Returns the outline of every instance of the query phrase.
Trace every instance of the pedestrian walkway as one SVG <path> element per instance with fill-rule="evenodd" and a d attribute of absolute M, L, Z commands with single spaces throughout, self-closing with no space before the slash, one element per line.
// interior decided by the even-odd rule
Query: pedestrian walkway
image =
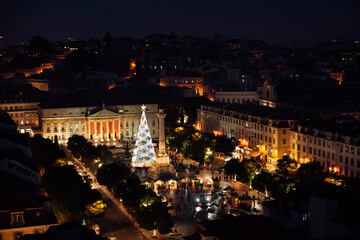
<path fill-rule="evenodd" d="M 166 239 L 183 240 L 185 236 L 189 236 L 193 235 L 196 231 L 197 229 L 197 225 L 195 221 L 193 220 L 189 220 L 189 219 L 182 216 L 178 216 L 173 219 L 174 223 L 174 225 L 172 228 L 173 232 L 168 234 L 163 234 L 161 235 L 161 239 Z M 152 236 L 154 235 L 153 231 L 147 231 L 147 235 Z"/>

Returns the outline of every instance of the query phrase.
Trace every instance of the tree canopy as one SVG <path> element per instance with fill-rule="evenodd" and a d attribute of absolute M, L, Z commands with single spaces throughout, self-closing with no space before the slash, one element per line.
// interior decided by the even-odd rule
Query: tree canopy
<path fill-rule="evenodd" d="M 213 161 L 215 152 L 221 152 L 229 156 L 234 149 L 236 144 L 235 139 L 231 139 L 224 136 L 220 136 L 216 137 L 215 135 L 201 132 L 196 130 L 192 127 L 184 127 L 178 127 L 173 130 L 167 134 L 166 139 L 166 144 L 172 149 L 177 149 L 181 151 L 185 157 L 188 157 L 200 163 L 210 163 Z"/>
<path fill-rule="evenodd" d="M 297 169 L 297 162 L 296 160 L 291 158 L 288 156 L 283 156 L 282 158 L 277 161 L 277 166 L 276 172 L 280 175 L 284 177 L 286 179 L 290 179 L 288 178 L 293 177 Z"/>
<path fill-rule="evenodd" d="M 70 150 L 74 157 L 83 159 L 82 160 L 86 166 L 92 169 L 97 169 L 97 165 L 94 163 L 94 159 L 100 159 L 102 163 L 106 163 L 110 161 L 112 158 L 112 154 L 109 150 L 107 146 L 101 145 L 100 145 L 96 147 L 90 142 L 85 138 L 82 136 L 74 134 L 68 139 L 67 148 Z"/>
<path fill-rule="evenodd" d="M 156 228 L 161 233 L 169 233 L 173 224 L 167 211 L 166 205 L 162 203 L 160 198 L 151 190 L 142 185 L 139 179 L 135 174 L 131 173 L 125 165 L 120 163 L 113 163 L 111 164 L 106 164 L 99 168 L 96 175 L 99 183 L 105 186 L 114 193 L 116 197 L 121 198 L 124 205 L 128 210 L 134 214 L 141 227 L 151 230 Z"/>
<path fill-rule="evenodd" d="M 266 192 L 269 191 L 273 192 L 274 190 L 276 191 L 274 183 L 274 177 L 269 173 L 263 170 L 261 172 L 254 177 L 252 184 L 253 188 L 262 191 Z"/>
<path fill-rule="evenodd" d="M 322 181 L 325 179 L 326 175 L 323 168 L 319 162 L 314 161 L 309 163 L 303 164 L 300 167 L 296 172 L 295 175 L 295 181 L 298 188 L 306 186 L 318 181 Z"/>
<path fill-rule="evenodd" d="M 234 151 L 236 144 L 236 142 L 234 138 L 228 138 L 227 136 L 223 135 L 216 137 L 215 151 L 217 152 L 221 152 L 228 156 L 229 155 Z"/>
<path fill-rule="evenodd" d="M 52 199 L 53 207 L 58 216 L 62 214 L 62 219 L 79 221 L 80 219 L 88 217 L 94 217 L 103 214 L 105 207 L 102 205 L 103 211 L 98 211 L 96 215 L 94 210 L 97 206 L 102 204 L 102 199 L 101 194 L 97 191 L 91 189 L 90 184 L 81 177 L 72 166 L 65 165 L 67 166 L 55 167 L 51 168 L 46 171 L 42 179 L 46 192 Z"/>
<path fill-rule="evenodd" d="M 238 159 L 232 159 L 228 161 L 224 167 L 225 173 L 226 175 L 230 175 L 231 176 L 236 175 L 240 181 L 246 182 L 251 184 L 256 174 L 257 173 L 258 173 L 264 168 L 264 164 L 260 160 L 253 158 L 248 158 L 250 159 L 245 159 L 241 162 L 240 163 Z"/>
<path fill-rule="evenodd" d="M 110 164 L 106 164 L 99 168 L 96 175 L 98 182 L 102 185 L 106 186 L 110 189 L 108 190 L 113 190 L 116 184 L 121 181 L 127 178 L 130 174 L 131 173 L 128 167 L 123 164 L 119 163 L 112 163 Z"/>
<path fill-rule="evenodd" d="M 44 138 L 39 135 L 35 135 L 35 136 L 31 138 L 30 143 L 31 141 L 31 152 L 32 156 L 40 170 L 44 171 L 44 170 L 56 165 L 58 165 L 58 160 L 63 159 L 67 158 L 66 157 L 65 153 L 59 147 L 57 143 L 53 143 L 51 140 L 47 139 Z"/>

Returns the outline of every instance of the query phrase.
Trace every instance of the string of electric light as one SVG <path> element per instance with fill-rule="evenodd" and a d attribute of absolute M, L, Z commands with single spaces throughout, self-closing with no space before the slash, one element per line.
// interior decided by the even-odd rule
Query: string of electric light
<path fill-rule="evenodd" d="M 135 147 L 132 159 L 132 166 L 135 167 L 144 167 L 151 163 L 155 161 L 155 152 L 154 147 L 148 126 L 148 125 L 145 112 L 146 107 L 144 104 L 142 107 L 141 105 L 142 113 L 139 129 L 137 136 L 137 141 L 136 139 Z"/>

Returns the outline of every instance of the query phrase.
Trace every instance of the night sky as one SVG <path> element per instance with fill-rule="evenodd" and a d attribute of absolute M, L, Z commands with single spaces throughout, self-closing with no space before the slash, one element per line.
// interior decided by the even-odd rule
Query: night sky
<path fill-rule="evenodd" d="M 269 43 L 276 43 L 291 46 L 308 46 L 320 41 L 325 41 L 336 38 L 360 39 L 360 20 L 359 15 L 360 1 L 354 0 L 251 0 L 244 1 L 238 0 L 225 0 L 221 1 L 209 0 L 112 0 L 0 0 L 0 35 L 3 35 L 5 46 L 29 40 L 33 35 L 39 35 L 52 41 L 64 40 L 70 37 L 81 40 L 91 38 L 102 38 L 108 30 L 114 38 L 126 36 L 141 38 L 148 34 L 156 32 L 169 34 L 173 30 L 178 36 L 191 35 L 201 37 L 210 36 L 217 33 L 227 37 L 232 37 L 250 39 L 261 39 Z"/>

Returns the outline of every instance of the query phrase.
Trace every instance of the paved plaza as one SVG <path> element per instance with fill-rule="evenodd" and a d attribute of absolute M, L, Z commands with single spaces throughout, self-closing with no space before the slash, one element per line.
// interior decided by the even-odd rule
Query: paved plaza
<path fill-rule="evenodd" d="M 261 203 L 265 200 L 265 195 L 254 190 L 250 190 L 248 186 L 239 182 L 235 182 L 231 179 L 226 178 L 220 171 L 224 165 L 224 161 L 220 159 L 215 160 L 212 165 L 204 168 L 191 166 L 191 161 L 184 159 L 179 155 L 171 154 L 172 164 L 177 171 L 178 189 L 162 189 L 157 191 L 158 195 L 163 197 L 167 202 L 174 221 L 173 233 L 165 236 L 171 239 L 182 239 L 183 236 L 190 236 L 195 232 L 197 227 L 196 222 L 199 221 L 220 219 L 223 214 L 232 214 L 236 216 L 250 214 L 261 214 L 263 210 Z M 232 204 L 228 194 L 236 194 L 240 197 L 247 198 L 251 205 L 250 209 L 244 210 Z M 183 179 L 201 179 L 204 184 L 198 184 L 195 186 L 190 184 L 182 183 Z M 206 185 L 207 180 L 219 178 L 219 186 L 217 187 Z"/>
<path fill-rule="evenodd" d="M 177 189 L 160 188 L 155 192 L 165 200 L 169 207 L 169 211 L 173 217 L 174 224 L 172 233 L 160 236 L 163 239 L 183 239 L 184 236 L 190 236 L 194 234 L 197 229 L 197 221 L 213 220 L 217 219 L 226 214 L 231 214 L 236 216 L 250 214 L 261 214 L 263 210 L 261 203 L 265 200 L 265 195 L 251 189 L 246 185 L 228 178 L 222 173 L 222 169 L 225 165 L 225 161 L 221 159 L 215 159 L 211 166 L 203 167 L 188 159 L 184 159 L 180 154 L 174 154 L 170 153 L 171 158 L 171 162 L 176 170 L 176 176 L 173 177 L 178 183 Z M 100 222 L 105 236 L 112 237 L 126 237 L 123 239 L 130 239 L 134 236 L 125 236 L 122 230 L 122 227 L 116 230 L 109 228 L 111 224 L 105 223 L 110 217 L 106 216 Z M 233 204 L 229 196 L 236 193 L 239 199 L 250 199 L 250 208 L 245 210 Z M 131 227 L 135 230 L 130 232 L 141 237 L 141 233 L 130 223 L 125 228 Z M 216 178 L 219 179 L 218 187 L 207 183 Z M 143 229 L 145 235 L 150 236 L 159 235 L 153 231 L 147 231 Z M 188 179 L 186 184 L 184 179 Z M 111 212 L 113 217 L 114 211 Z M 109 202 L 111 207 L 113 205 Z M 193 184 L 188 183 L 193 182 Z"/>

